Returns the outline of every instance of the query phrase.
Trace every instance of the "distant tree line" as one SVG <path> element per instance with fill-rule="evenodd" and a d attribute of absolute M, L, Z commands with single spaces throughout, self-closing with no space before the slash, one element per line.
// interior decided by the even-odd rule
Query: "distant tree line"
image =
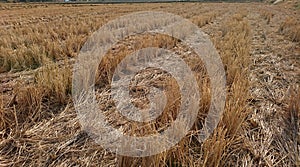
<path fill-rule="evenodd" d="M 57 0 L 0 0 L 0 2 L 54 2 Z"/>
<path fill-rule="evenodd" d="M 54 2 L 57 0 L 0 0 L 0 2 Z"/>
<path fill-rule="evenodd" d="M 143 2 L 261 2 L 265 0 L 0 0 L 0 2 L 82 2 L 99 3 L 126 3 Z"/>

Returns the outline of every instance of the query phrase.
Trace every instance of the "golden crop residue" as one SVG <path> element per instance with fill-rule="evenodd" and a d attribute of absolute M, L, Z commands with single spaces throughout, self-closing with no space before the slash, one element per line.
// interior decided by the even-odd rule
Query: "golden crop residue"
<path fill-rule="evenodd" d="M 263 3 L 158 3 L 128 4 L 84 4 L 0 3 L 0 162 L 0 166 L 153 166 L 288 166 L 299 165 L 299 138 L 296 134 L 299 120 L 299 88 L 299 81 L 289 82 L 289 79 L 299 73 L 299 32 L 299 13 L 283 5 L 273 6 Z M 149 101 L 146 97 L 152 87 L 163 90 L 167 98 L 167 104 L 162 113 L 155 121 L 143 123 L 129 121 L 116 111 L 116 107 L 110 95 L 111 81 L 117 65 L 128 55 L 142 48 L 153 47 L 168 49 L 178 54 L 191 69 L 196 79 L 201 97 L 197 120 L 188 134 L 173 148 L 157 155 L 141 158 L 121 156 L 110 153 L 94 142 L 81 127 L 72 100 L 72 69 L 80 50 L 90 35 L 106 23 L 123 15 L 138 11 L 163 11 L 179 15 L 189 20 L 209 35 L 222 60 L 226 74 L 226 100 L 224 113 L 217 127 L 206 141 L 200 143 L 197 138 L 210 106 L 211 96 L 211 82 L 203 62 L 197 57 L 195 52 L 178 39 L 164 35 L 152 33 L 139 34 L 127 37 L 120 41 L 104 55 L 95 75 L 96 96 L 99 107 L 107 117 L 107 122 L 127 135 L 136 136 L 144 136 L 162 132 L 176 119 L 181 103 L 181 97 L 178 84 L 170 74 L 160 69 L 148 68 L 138 72 L 128 87 L 132 104 L 139 108 L 149 108 Z M 275 130 L 267 126 L 271 123 L 275 125 L 276 121 L 280 122 Z M 258 74 L 254 81 L 250 79 L 254 74 Z M 268 117 L 259 117 L 265 113 L 269 113 Z M 267 68 L 254 65 L 265 64 Z M 280 95 L 280 99 L 274 98 L 276 94 Z M 253 87 L 263 88 L 255 91 Z M 253 91 L 260 96 L 255 97 Z M 285 90 L 290 89 L 289 95 Z M 272 85 L 280 86 L 273 88 Z"/>

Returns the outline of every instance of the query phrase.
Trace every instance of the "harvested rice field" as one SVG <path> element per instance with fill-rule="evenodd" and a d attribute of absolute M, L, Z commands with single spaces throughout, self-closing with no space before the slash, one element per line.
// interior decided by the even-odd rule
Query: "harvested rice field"
<path fill-rule="evenodd" d="M 227 3 L 206 3 L 202 2 L 178 3 L 75 4 L 71 3 L 54 4 L 48 3 L 0 3 L 0 166 L 144 166 L 221 166 L 300 166 L 300 3 L 296 0 L 287 1 L 275 5 L 267 2 Z M 221 116 L 211 134 L 204 140 L 199 140 L 204 123 L 211 108 L 220 101 L 212 103 L 214 89 L 212 87 L 214 81 L 210 76 L 204 61 L 197 56 L 195 50 L 176 37 L 153 32 L 138 33 L 126 37 L 114 44 L 103 56 L 93 75 L 95 98 L 98 109 L 104 114 L 106 122 L 123 134 L 136 138 L 164 133 L 180 114 L 181 106 L 188 102 L 190 106 L 194 104 L 197 112 L 188 132 L 170 148 L 158 153 L 147 156 L 128 156 L 110 151 L 105 145 L 101 145 L 89 131 L 95 122 L 87 122 L 91 127 L 85 127 L 79 119 L 74 95 L 74 76 L 75 65 L 81 52 L 89 47 L 82 48 L 94 32 L 111 21 L 131 13 L 144 11 L 171 13 L 189 21 L 207 35 L 219 56 L 223 66 L 226 77 L 225 89 L 226 97 Z M 160 48 L 174 52 L 190 69 L 198 90 L 194 91 L 202 95 L 200 99 L 183 101 L 180 84 L 172 74 L 164 69 L 151 67 L 140 70 L 131 78 L 128 90 L 131 104 L 140 110 L 151 108 L 153 103 L 165 102 L 160 115 L 151 121 L 136 121 L 126 118 L 126 114 L 117 112 L 118 108 L 112 96 L 112 80 L 120 62 L 130 64 L 130 60 L 124 58 L 139 50 L 150 47 Z M 147 25 L 145 29 L 157 26 L 154 20 L 159 18 L 141 20 Z M 163 92 L 162 96 L 152 96 L 153 89 Z M 176 128 L 177 133 L 184 132 L 184 129 Z M 151 148 L 163 144 L 159 142 L 153 144 Z M 189 31 L 183 28 L 178 30 L 184 33 Z M 167 22 L 163 25 L 173 25 Z M 123 143 L 124 147 L 129 144 Z"/>

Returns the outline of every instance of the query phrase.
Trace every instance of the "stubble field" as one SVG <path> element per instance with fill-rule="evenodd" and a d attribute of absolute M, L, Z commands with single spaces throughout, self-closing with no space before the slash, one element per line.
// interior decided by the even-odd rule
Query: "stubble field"
<path fill-rule="evenodd" d="M 0 166 L 202 166 L 300 166 L 300 16 L 299 1 L 288 1 L 277 5 L 272 5 L 265 3 L 157 3 L 125 4 L 0 4 L 0 151 Z M 73 66 L 81 48 L 91 34 L 109 21 L 136 11 L 163 11 L 178 15 L 191 21 L 210 37 L 222 60 L 226 74 L 226 102 L 222 118 L 214 132 L 205 142 L 198 142 L 197 137 L 210 104 L 211 83 L 203 62 L 195 57 L 195 53 L 179 40 L 169 36 L 149 33 L 128 37 L 121 41 L 109 51 L 99 65 L 96 77 L 97 99 L 101 110 L 105 112 L 108 122 L 128 135 L 141 136 L 157 133 L 168 126 L 176 118 L 180 104 L 180 94 L 174 78 L 160 69 L 151 68 L 141 71 L 134 79 L 130 88 L 132 103 L 139 108 L 149 108 L 149 102 L 145 95 L 151 86 L 164 90 L 168 99 L 166 107 L 156 122 L 142 123 L 130 122 L 115 112 L 116 108 L 109 92 L 113 72 L 119 62 L 127 55 L 142 48 L 151 47 L 165 48 L 176 52 L 188 65 L 196 77 L 201 97 L 198 118 L 189 134 L 170 150 L 157 155 L 143 158 L 135 158 L 116 155 L 105 150 L 99 145 L 82 129 L 77 117 L 72 100 L 72 74 Z M 139 86 L 139 82 L 149 87 Z"/>

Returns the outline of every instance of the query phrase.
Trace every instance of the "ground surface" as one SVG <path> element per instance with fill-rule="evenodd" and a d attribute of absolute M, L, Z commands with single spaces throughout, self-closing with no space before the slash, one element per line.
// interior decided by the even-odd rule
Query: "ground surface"
<path fill-rule="evenodd" d="M 257 3 L 189 3 L 89 5 L 63 4 L 0 4 L 0 73 L 0 166 L 124 166 L 266 166 L 300 166 L 300 118 L 300 88 L 300 17 L 299 2 L 290 1 L 276 5 Z M 163 11 L 177 14 L 193 22 L 209 35 L 221 57 L 226 70 L 228 95 L 223 119 L 208 140 L 202 144 L 194 139 L 199 128 L 196 124 L 190 134 L 171 150 L 155 156 L 144 158 L 132 158 L 115 155 L 104 150 L 91 139 L 82 129 L 77 119 L 71 96 L 71 86 L 72 66 L 81 47 L 89 36 L 102 25 L 109 21 L 127 13 L 145 11 Z M 206 78 L 202 73 L 201 63 L 193 59 L 193 54 L 181 44 L 169 38 L 159 36 L 152 39 L 152 35 L 144 34 L 144 36 L 129 38 L 120 43 L 109 54 L 106 62 L 102 62 L 99 68 L 105 75 L 100 74 L 97 80 L 99 97 L 102 109 L 108 112 L 114 109 L 107 95 L 111 68 L 125 55 L 132 52 L 133 48 L 141 48 L 149 45 L 168 48 L 179 53 L 200 78 Z M 156 71 L 155 77 L 149 79 L 155 83 L 169 77 Z M 134 125 L 124 126 L 126 132 L 135 134 Z M 205 84 L 199 81 L 205 96 L 209 91 Z M 165 112 L 176 110 L 177 105 L 172 104 Z M 176 96 L 176 92 L 166 86 L 166 91 L 172 91 L 169 97 Z M 113 124 L 119 126 L 125 124 L 122 119 Z M 206 103 L 200 108 L 204 113 L 207 109 Z M 142 99 L 137 105 L 148 103 Z M 141 44 L 133 41 L 140 40 Z M 111 118 L 117 118 L 114 114 Z"/>

